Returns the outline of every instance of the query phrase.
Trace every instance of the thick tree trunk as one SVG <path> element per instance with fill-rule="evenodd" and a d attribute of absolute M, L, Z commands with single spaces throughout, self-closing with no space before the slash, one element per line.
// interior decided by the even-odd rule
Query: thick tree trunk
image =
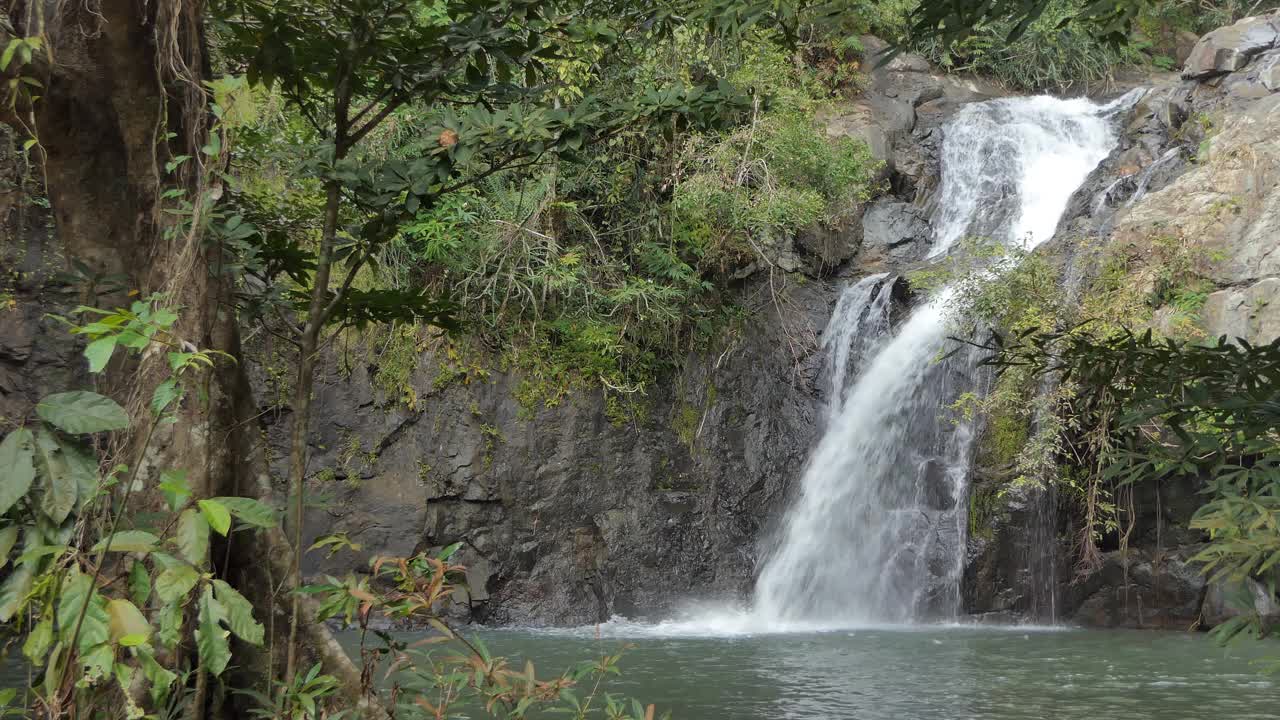
<path fill-rule="evenodd" d="M 16 36 L 43 34 L 51 52 L 17 71 L 37 77 L 45 90 L 33 108 L 0 113 L 1 120 L 26 133 L 33 115 L 60 246 L 101 275 L 124 274 L 141 297 L 162 292 L 181 315 L 174 334 L 196 347 L 221 350 L 239 359 L 239 336 L 229 278 L 218 273 L 220 249 L 178 226 L 161 206 L 164 188 L 178 186 L 193 198 L 200 189 L 198 171 L 167 176 L 164 163 L 180 153 L 199 158 L 207 112 L 201 81 L 206 77 L 201 0 L 102 0 L 92 3 L 1 0 Z M 117 461 L 141 464 L 139 476 L 147 490 L 155 488 L 161 469 L 182 469 L 197 496 L 271 494 L 256 408 L 241 363 L 223 362 L 192 382 L 175 423 L 162 427 L 142 458 L 140 447 L 126 445 Z M 253 681 L 265 690 L 269 664 L 283 665 L 293 550 L 281 532 L 277 531 L 235 541 L 216 557 L 217 571 L 232 579 L 257 606 L 259 616 L 274 633 L 275 652 L 265 652 Z M 147 408 L 154 386 L 169 374 L 162 353 L 152 353 L 136 363 L 114 365 L 106 392 L 126 403 L 139 427 L 149 424 Z M 322 625 L 309 624 L 305 606 L 302 619 L 309 662 L 322 661 L 327 671 L 345 682 L 352 701 L 358 696 L 359 672 Z M 97 299 L 107 307 L 126 303 L 123 295 Z M 140 507 L 158 503 L 153 493 L 143 492 Z M 11 39 L 0 22 L 0 49 Z"/>

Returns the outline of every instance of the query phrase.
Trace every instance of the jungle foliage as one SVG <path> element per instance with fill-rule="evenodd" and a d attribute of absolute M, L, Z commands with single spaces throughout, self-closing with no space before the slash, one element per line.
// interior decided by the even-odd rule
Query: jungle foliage
<path fill-rule="evenodd" d="M 618 671 L 610 654 L 545 680 L 494 657 L 447 625 L 441 608 L 462 582 L 451 551 L 374 560 L 367 572 L 305 585 L 300 578 L 309 405 L 319 354 L 351 328 L 412 327 L 405 364 L 416 356 L 418 332 L 461 331 L 499 348 L 536 383 L 525 393 L 531 404 L 556 402 L 573 377 L 626 395 L 639 392 L 684 350 L 715 334 L 734 311 L 725 291 L 745 264 L 768 260 L 768 246 L 811 224 L 836 223 L 874 191 L 875 166 L 862 146 L 825 140 L 814 119 L 824 99 L 857 90 L 863 60 L 857 35 L 868 29 L 923 41 L 936 34 L 947 54 L 993 27 L 1015 38 L 1047 16 L 1043 0 L 901 4 L 850 0 L 829 6 L 753 0 L 672 0 L 660 3 L 530 0 L 233 0 L 151 3 L 9 3 L 0 22 L 0 114 L 35 162 L 80 153 L 86 168 L 120 161 L 112 148 L 87 149 L 39 131 L 47 95 L 79 92 L 118 109 L 151 108 L 161 120 L 133 138 L 157 166 L 135 176 L 140 216 L 156 215 L 160 238 L 136 246 L 195 286 L 233 284 L 234 295 L 205 292 L 209 307 L 181 307 L 162 291 L 79 309 L 64 322 L 87 341 L 84 358 L 94 379 L 152 362 L 163 371 L 142 404 L 81 389 L 50 394 L 21 417 L 5 418 L 0 464 L 0 626 L 31 664 L 33 681 L 24 693 L 0 692 L 0 715 L 15 701 L 44 717 L 203 717 L 232 707 L 263 717 L 318 718 L 395 709 L 398 717 L 449 717 L 463 705 L 509 719 L 555 709 L 577 718 L 652 719 L 656 709 L 605 695 L 598 681 Z M 233 585 L 229 567 L 259 541 L 275 550 L 285 509 L 268 500 L 194 491 L 184 480 L 191 467 L 154 467 L 153 433 L 162 427 L 175 446 L 218 447 L 220 460 L 241 447 L 207 433 L 217 369 L 242 363 L 236 324 L 206 349 L 174 330 L 182 317 L 233 317 L 291 347 L 290 573 L 261 588 Z M 115 51 L 159 49 L 140 64 L 157 78 L 153 97 L 86 81 L 54 51 L 97 47 L 98 5 L 135 23 Z M 304 624 L 324 635 L 324 620 L 336 620 L 361 632 L 360 671 L 344 676 L 330 657 L 304 662 Z M 1111 40 L 1137 18 L 1137 1 L 1074 5 L 1062 18 Z M 388 618 L 426 624 L 440 652 L 419 653 L 372 629 Z M 1222 505 L 1221 513 L 1255 512 L 1254 465 L 1237 460 L 1246 480 L 1232 486 L 1250 506 Z M 1270 569 L 1237 554 L 1256 538 L 1240 535 L 1220 563 L 1258 576 Z M 452 355 L 454 375 L 485 372 Z M 349 540 L 330 536 L 317 549 L 351 548 Z M 200 62 L 207 49 L 218 67 L 215 79 Z M 104 240 L 88 254 L 118 250 Z M 228 384 L 221 401 L 244 388 Z"/>
<path fill-rule="evenodd" d="M 1077 419 L 1075 431 L 1065 438 L 1070 453 L 1086 466 L 1097 465 L 1102 479 L 1121 488 L 1138 483 L 1182 483 L 1199 487 L 1206 500 L 1191 520 L 1191 528 L 1203 530 L 1210 542 L 1193 558 L 1212 579 L 1238 588 L 1248 581 L 1260 582 L 1270 597 L 1276 597 L 1280 573 L 1280 435 L 1280 340 L 1256 347 L 1242 340 L 1195 343 L 1160 338 L 1151 331 L 1102 334 L 1087 325 L 1059 331 L 1029 330 L 1015 336 L 992 335 L 982 346 L 991 353 L 985 363 L 1003 373 L 1023 369 L 1074 387 L 1071 408 Z M 1214 630 L 1224 641 L 1243 632 L 1262 636 L 1268 630 L 1249 593 L 1243 591 L 1238 615 Z"/>

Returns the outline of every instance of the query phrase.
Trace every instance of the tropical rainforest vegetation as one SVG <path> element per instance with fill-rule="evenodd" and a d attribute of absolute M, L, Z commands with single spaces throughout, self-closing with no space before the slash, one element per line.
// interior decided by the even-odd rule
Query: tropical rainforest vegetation
<path fill-rule="evenodd" d="M 608 654 L 555 677 L 511 666 L 455 631 L 436 610 L 462 579 L 451 552 L 378 560 L 366 575 L 306 585 L 300 574 L 309 412 L 316 362 L 328 346 L 354 338 L 378 360 L 380 386 L 399 403 L 417 403 L 404 380 L 425 343 L 447 344 L 456 359 L 455 378 L 487 371 L 469 360 L 470 347 L 501 348 L 502 363 L 523 370 L 522 403 L 552 405 L 577 388 L 605 389 L 620 414 L 640 411 L 630 401 L 687 351 L 736 322 L 724 288 L 776 238 L 841 219 L 880 190 L 876 162 L 859 142 L 827 141 L 814 116 L 830 98 L 856 93 L 868 63 L 858 37 L 870 31 L 926 52 L 943 66 L 986 73 L 1020 88 L 1063 88 L 1100 79 L 1122 63 L 1165 63 L 1164 33 L 1218 24 L 1189 2 L 1044 2 L 1033 0 L 804 4 L 742 0 L 675 0 L 657 3 L 526 0 L 230 0 L 9 2 L 0 18 L 0 113 L 27 168 L 22 189 L 51 207 L 57 237 L 78 277 L 80 302 L 58 319 L 83 345 L 92 390 L 59 388 L 22 416 L 4 418 L 0 451 L 0 638 L 30 664 L 30 686 L 0 690 L 0 707 L 21 707 L 38 717 L 312 717 L 383 713 L 444 718 L 461 702 L 507 718 L 555 705 L 575 717 L 652 718 L 655 708 L 605 695 L 594 680 L 617 671 Z M 1100 393 L 1078 396 L 1123 451 L 1108 449 L 1126 479 L 1170 472 L 1207 472 L 1219 490 L 1198 521 L 1224 539 L 1205 558 L 1232 571 L 1261 573 L 1276 562 L 1271 385 L 1247 379 L 1274 375 L 1273 353 L 1052 333 L 1002 348 L 1004 363 L 1062 372 Z M 293 429 L 288 477 L 271 483 L 254 420 L 258 412 L 243 371 L 241 338 L 253 334 L 286 349 L 278 396 L 291 408 Z M 439 643 L 413 652 L 375 628 L 382 617 L 433 627 Z M 353 663 L 325 628 L 332 618 L 361 631 L 361 648 Z M 1172 372 L 1199 379 L 1186 396 L 1142 379 Z M 1128 377 L 1143 393 L 1104 391 L 1088 383 L 1109 374 Z M 1156 417 L 1182 444 L 1152 443 L 1144 428 Z M 392 688 L 379 694 L 379 660 L 397 658 Z M 1250 9 L 1216 2 L 1224 18 Z"/>

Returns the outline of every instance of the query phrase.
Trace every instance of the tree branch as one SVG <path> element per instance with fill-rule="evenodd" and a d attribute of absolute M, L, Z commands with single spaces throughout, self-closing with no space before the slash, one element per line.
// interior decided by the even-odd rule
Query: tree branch
<path fill-rule="evenodd" d="M 344 298 L 349 290 L 357 274 L 371 256 L 372 249 L 363 253 L 359 259 L 349 270 L 341 285 L 330 301 L 324 308 L 320 316 L 320 324 L 322 325 L 328 322 L 333 313 Z"/>
<path fill-rule="evenodd" d="M 402 105 L 406 99 L 402 96 L 397 96 L 389 100 L 384 107 L 380 110 L 363 125 L 351 132 L 348 141 L 348 147 L 358 144 L 362 139 L 388 116 Z M 355 121 L 351 122 L 354 126 Z"/>

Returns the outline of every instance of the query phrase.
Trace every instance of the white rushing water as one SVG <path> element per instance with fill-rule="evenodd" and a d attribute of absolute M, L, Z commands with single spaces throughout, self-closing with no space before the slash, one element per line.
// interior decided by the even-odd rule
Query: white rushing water
<path fill-rule="evenodd" d="M 881 275 L 863 279 L 846 289 L 823 336 L 831 398 L 828 427 L 805 467 L 798 494 L 759 576 L 752 609 L 718 620 L 728 625 L 749 622 L 759 631 L 890 623 L 953 618 L 958 612 L 965 537 L 965 496 L 972 432 L 963 422 L 957 426 L 942 416 L 960 392 L 973 389 L 972 362 L 962 355 L 939 363 L 946 344 L 946 289 L 917 309 L 897 328 L 888 327 L 893 279 Z M 1072 194 L 1118 142 L 1109 117 L 1131 97 L 1103 107 L 1083 99 L 1063 100 L 1044 96 L 998 100 L 964 106 L 945 128 L 932 257 L 944 254 L 962 237 L 981 236 L 1032 247 L 1051 238 Z"/>

